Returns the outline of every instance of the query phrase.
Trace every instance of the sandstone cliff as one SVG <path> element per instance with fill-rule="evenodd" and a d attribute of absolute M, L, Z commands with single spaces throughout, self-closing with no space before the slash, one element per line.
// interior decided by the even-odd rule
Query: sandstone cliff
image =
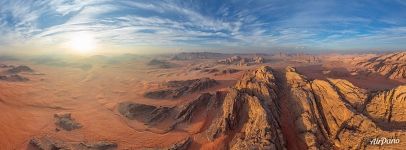
<path fill-rule="evenodd" d="M 238 83 L 234 87 L 230 89 L 229 93 L 226 97 L 222 106 L 222 110 L 220 115 L 210 127 L 206 133 L 211 140 L 222 136 L 227 136 L 230 140 L 227 146 L 231 149 L 284 149 L 284 142 L 280 127 L 279 118 L 279 108 L 276 101 L 276 91 L 275 78 L 270 68 L 268 67 L 261 67 L 259 69 L 246 73 Z"/>
<path fill-rule="evenodd" d="M 383 55 L 370 59 L 367 61 L 363 61 L 356 64 L 356 66 L 360 68 L 360 70 L 366 70 L 373 73 L 378 73 L 382 75 L 391 79 L 405 79 L 406 77 L 406 52 L 397 52 L 399 53 L 394 53 Z"/>
<path fill-rule="evenodd" d="M 291 108 L 294 112 L 295 116 L 296 131 L 303 134 L 297 136 L 304 141 L 309 149 L 380 149 L 379 146 L 368 144 L 372 139 L 378 137 L 393 138 L 397 138 L 401 141 L 406 139 L 404 128 L 404 122 L 405 90 L 403 86 L 387 91 L 383 91 L 378 93 L 369 93 L 364 90 L 353 85 L 346 80 L 329 79 L 329 81 L 319 80 L 309 81 L 303 76 L 296 72 L 294 68 L 288 68 L 285 77 L 290 90 L 290 100 Z M 390 149 L 403 147 L 399 145 L 385 145 L 385 147 Z M 380 124 L 383 120 L 387 124 Z M 400 128 L 392 128 L 396 126 Z"/>

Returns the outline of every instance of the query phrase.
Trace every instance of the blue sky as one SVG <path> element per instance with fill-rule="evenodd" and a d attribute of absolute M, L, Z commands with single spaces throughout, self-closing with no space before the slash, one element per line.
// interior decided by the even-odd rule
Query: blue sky
<path fill-rule="evenodd" d="M 159 51 L 180 49 L 185 50 L 212 50 L 220 49 L 232 51 L 236 49 L 245 50 L 271 49 L 275 48 L 332 50 L 405 49 L 406 45 L 406 1 L 402 0 L 264 0 L 169 0 L 165 1 L 159 0 L 40 0 L 0 0 L 0 51 L 12 50 L 31 51 L 42 49 L 57 51 L 62 48 L 73 38 L 83 32 L 91 36 L 98 44 L 99 49 L 112 49 L 117 50 L 124 49 L 135 52 L 139 50 Z"/>

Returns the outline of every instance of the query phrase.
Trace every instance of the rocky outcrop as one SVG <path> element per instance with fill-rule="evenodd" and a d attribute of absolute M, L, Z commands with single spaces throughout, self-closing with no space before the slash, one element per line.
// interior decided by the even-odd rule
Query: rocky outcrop
<path fill-rule="evenodd" d="M 388 120 L 389 109 L 397 107 L 398 121 L 402 120 L 404 115 L 400 109 L 404 109 L 404 95 L 404 91 L 403 87 L 399 87 L 393 90 L 384 92 L 377 94 L 369 93 L 365 90 L 359 88 L 344 80 L 330 79 L 328 81 L 320 80 L 309 81 L 303 76 L 296 72 L 294 68 L 287 68 L 285 76 L 289 91 L 290 98 L 288 99 L 290 108 L 295 116 L 293 117 L 297 133 L 301 133 L 296 136 L 305 143 L 308 149 L 375 149 L 380 148 L 375 145 L 370 145 L 370 141 L 374 138 L 380 137 L 391 138 L 396 138 L 402 140 L 406 138 L 402 133 L 404 129 L 396 129 L 383 126 L 375 121 L 375 118 L 369 116 L 374 116 L 378 119 Z M 396 95 L 397 106 L 390 102 L 392 98 L 387 95 Z M 385 148 L 394 148 L 400 146 L 386 145 Z M 387 98 L 387 103 L 384 103 L 385 100 L 381 97 Z"/>
<path fill-rule="evenodd" d="M 13 68 L 15 66 L 12 65 L 0 64 L 0 68 Z"/>
<path fill-rule="evenodd" d="M 136 103 L 125 102 L 118 104 L 118 110 L 122 115 L 131 120 L 136 120 L 147 123 L 159 122 L 160 121 L 166 117 L 169 116 L 173 108 L 165 107 L 158 107 L 150 105 L 140 104 Z"/>
<path fill-rule="evenodd" d="M 343 100 L 351 105 L 351 106 L 359 111 L 361 111 L 363 105 L 367 98 L 368 94 L 366 90 L 360 88 L 353 85 L 353 84 L 346 80 L 340 79 L 327 79 L 334 88 L 342 99 Z"/>
<path fill-rule="evenodd" d="M 265 62 L 265 59 L 264 58 L 259 56 L 256 56 L 252 58 L 253 62 L 257 64 L 261 64 Z"/>
<path fill-rule="evenodd" d="M 146 64 L 149 66 L 160 68 L 162 69 L 175 67 L 177 65 L 164 60 L 153 59 L 151 60 Z"/>
<path fill-rule="evenodd" d="M 222 73 L 225 74 L 231 74 L 239 72 L 241 70 L 236 69 L 229 68 L 222 70 Z"/>
<path fill-rule="evenodd" d="M 206 73 L 214 73 L 219 72 L 219 70 L 214 68 L 206 68 L 208 69 L 203 69 L 199 72 Z"/>
<path fill-rule="evenodd" d="M 185 95 L 199 91 L 201 91 L 214 86 L 218 84 L 216 80 L 208 78 L 203 78 L 199 79 L 188 80 L 178 81 L 170 81 L 164 84 L 168 87 L 168 89 L 158 90 L 145 93 L 144 96 L 150 98 L 156 99 L 173 98 L 178 98 L 184 95 Z"/>
<path fill-rule="evenodd" d="M 233 74 L 241 71 L 241 70 L 230 68 L 226 68 L 228 69 L 224 69 L 220 72 L 215 74 L 216 75 L 220 75 Z"/>
<path fill-rule="evenodd" d="M 319 149 L 317 148 L 327 149 L 331 147 L 331 143 L 327 142 L 327 137 L 326 133 L 323 133 L 321 129 L 323 127 L 320 121 L 317 116 L 321 112 L 318 112 L 317 102 L 311 88 L 310 83 L 305 77 L 297 73 L 294 68 L 287 67 L 285 76 L 287 84 L 290 90 L 289 93 L 290 99 L 287 99 L 290 108 L 288 109 L 294 112 L 292 118 L 298 134 L 297 137 L 303 141 L 306 145 L 308 149 Z"/>
<path fill-rule="evenodd" d="M 281 133 L 279 119 L 279 108 L 276 102 L 276 92 L 277 90 L 274 77 L 272 71 L 269 67 L 262 67 L 258 69 L 247 73 L 242 78 L 229 92 L 225 98 L 222 107 L 222 111 L 207 131 L 208 139 L 214 139 L 224 135 L 230 136 L 230 141 L 228 145 L 230 149 L 282 149 L 285 147 L 283 137 Z"/>
<path fill-rule="evenodd" d="M 189 137 L 187 138 L 182 140 L 174 144 L 168 148 L 165 148 L 165 150 L 188 150 L 188 148 L 190 145 L 192 141 L 193 140 Z"/>
<path fill-rule="evenodd" d="M 16 74 L 12 74 L 10 75 L 0 75 L 0 80 L 12 82 L 22 82 L 29 81 L 29 79 L 20 75 Z"/>
<path fill-rule="evenodd" d="M 177 54 L 170 59 L 175 60 L 187 60 L 204 59 L 217 59 L 227 57 L 227 54 L 218 53 L 206 52 L 185 52 Z"/>
<path fill-rule="evenodd" d="M 78 123 L 72 118 L 70 113 L 67 113 L 63 114 L 54 114 L 55 121 L 55 125 L 56 125 L 61 128 L 67 131 L 69 131 L 81 128 L 82 126 L 82 125 Z"/>
<path fill-rule="evenodd" d="M 225 64 L 232 64 L 239 63 L 243 58 L 239 56 L 234 56 L 224 59 L 218 61 L 218 63 Z"/>
<path fill-rule="evenodd" d="M 117 149 L 117 144 L 112 142 L 106 141 L 98 141 L 93 143 L 83 142 L 78 142 L 76 141 L 72 142 L 64 141 L 49 137 L 45 136 L 43 137 L 35 137 L 30 140 L 29 144 L 30 148 L 37 150 L 88 150 L 113 150 Z"/>
<path fill-rule="evenodd" d="M 379 73 L 379 74 L 391 79 L 406 79 L 406 52 L 397 52 L 399 53 L 394 53 L 383 55 L 369 59 L 369 60 L 356 63 L 356 65 L 359 69 L 357 70 L 362 71 L 367 71 L 373 73 Z"/>
<path fill-rule="evenodd" d="M 281 52 L 278 54 L 273 56 L 278 59 L 282 59 L 293 62 L 300 63 L 311 63 L 309 64 L 320 63 L 321 61 L 321 60 L 318 56 L 310 54 L 300 52 L 298 53 L 286 53 Z"/>
<path fill-rule="evenodd" d="M 393 124 L 399 125 L 397 126 L 406 129 L 406 86 L 404 85 L 390 90 L 377 92 L 369 101 L 365 108 L 365 113 L 369 116 L 376 122 L 382 122 L 388 125 Z M 391 126 L 393 127 L 391 128 L 397 128 L 395 127 Z"/>
<path fill-rule="evenodd" d="M 29 67 L 28 66 L 20 65 L 21 66 L 13 67 L 12 68 L 7 70 L 7 72 L 11 74 L 15 74 L 23 72 L 33 72 L 33 70 Z"/>
<path fill-rule="evenodd" d="M 136 120 L 144 123 L 150 126 L 158 125 L 161 122 L 165 120 L 170 120 L 171 124 L 164 127 L 163 131 L 169 131 L 177 127 L 178 124 L 184 123 L 188 123 L 192 122 L 193 118 L 198 115 L 214 115 L 221 106 L 226 93 L 222 91 L 218 91 L 214 93 L 205 93 L 201 94 L 198 98 L 186 104 L 174 107 L 166 107 L 160 106 L 160 107 L 149 105 L 130 102 L 125 102 L 119 103 L 117 108 L 119 113 L 128 119 L 132 120 Z"/>
<path fill-rule="evenodd" d="M 219 64 L 234 65 L 244 66 L 248 66 L 254 64 L 260 64 L 264 63 L 265 59 L 264 58 L 260 56 L 256 56 L 251 58 L 245 58 L 235 55 L 237 56 L 234 56 L 224 59 L 218 61 Z"/>

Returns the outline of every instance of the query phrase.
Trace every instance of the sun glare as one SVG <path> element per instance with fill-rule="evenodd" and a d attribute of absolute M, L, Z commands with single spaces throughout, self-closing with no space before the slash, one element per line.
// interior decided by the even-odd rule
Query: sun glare
<path fill-rule="evenodd" d="M 71 36 L 68 44 L 70 48 L 71 49 L 76 53 L 83 54 L 87 54 L 92 53 L 95 49 L 97 44 L 95 38 L 89 33 L 76 33 L 78 34 L 74 34 Z"/>

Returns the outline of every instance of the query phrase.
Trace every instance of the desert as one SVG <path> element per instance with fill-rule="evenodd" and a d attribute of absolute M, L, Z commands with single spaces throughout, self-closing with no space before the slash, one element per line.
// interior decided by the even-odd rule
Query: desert
<path fill-rule="evenodd" d="M 363 55 L 338 55 L 332 57 L 325 55 L 313 55 L 318 61 L 309 61 L 303 57 L 301 62 L 296 55 L 286 56 L 271 54 L 260 56 L 267 61 L 247 65 L 218 63 L 239 54 L 223 54 L 223 59 L 202 53 L 192 60 L 173 60 L 171 56 L 159 56 L 161 60 L 176 66 L 161 68 L 150 64 L 158 59 L 153 56 L 138 56 L 134 59 L 110 63 L 114 57 L 89 61 L 92 57 L 81 58 L 86 61 L 75 61 L 76 65 L 70 65 L 69 58 L 64 61 L 65 65 L 55 65 L 24 60 L 1 61 L 2 67 L 1 76 L 18 76 L 19 78 L 1 78 L 0 106 L 2 111 L 1 119 L 2 137 L 0 145 L 6 149 L 187 149 L 366 149 L 379 149 L 380 147 L 367 144 L 368 138 L 379 137 L 395 137 L 406 141 L 405 133 L 405 72 L 401 69 L 393 69 L 392 74 L 396 74 L 398 78 L 375 71 L 366 73 L 359 65 L 387 56 L 400 60 L 406 58 L 405 51 L 360 59 Z M 331 65 L 336 59 L 361 60 L 357 62 L 351 61 L 338 65 Z M 217 73 L 200 71 L 192 68 L 217 69 Z M 406 61 L 398 61 L 398 66 L 405 65 Z M 86 70 L 76 66 L 92 66 Z M 238 57 L 253 58 L 248 55 L 242 54 Z M 399 148 L 399 144 L 393 147 L 389 145 L 385 148 Z"/>

